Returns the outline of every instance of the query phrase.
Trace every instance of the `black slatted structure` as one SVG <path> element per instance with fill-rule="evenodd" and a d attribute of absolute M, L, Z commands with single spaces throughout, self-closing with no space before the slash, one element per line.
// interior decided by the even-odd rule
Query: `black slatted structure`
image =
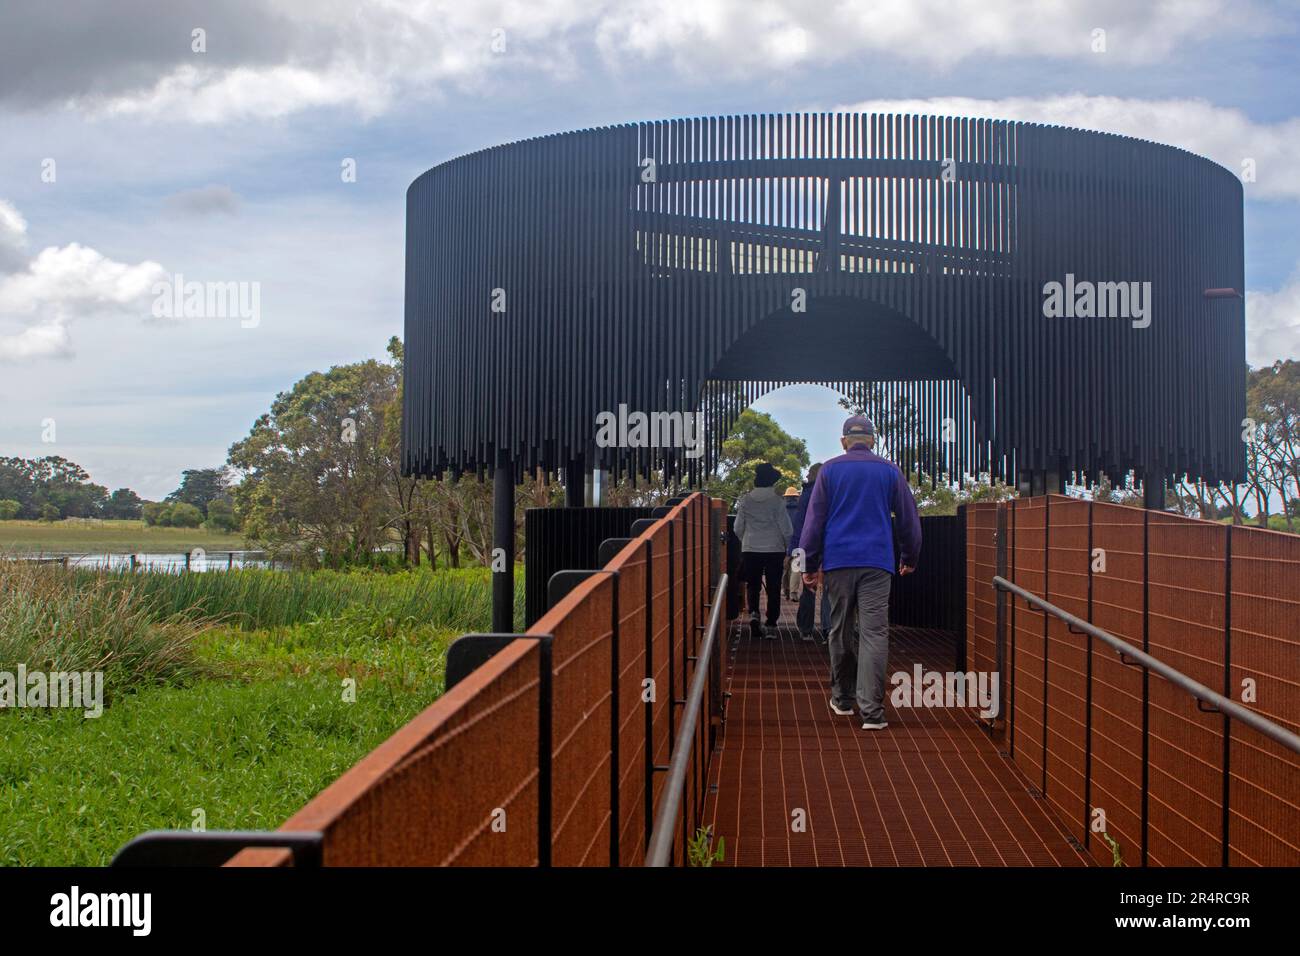
<path fill-rule="evenodd" d="M 599 549 L 604 540 L 632 537 L 632 524 L 639 519 L 652 517 L 654 509 L 647 507 L 559 507 L 527 509 L 525 513 L 525 626 L 530 627 L 550 608 L 549 587 L 552 576 L 559 571 L 592 570 L 604 567 L 605 561 L 600 559 Z"/>
<path fill-rule="evenodd" d="M 914 573 L 893 578 L 890 596 L 890 622 L 895 625 L 948 630 L 954 635 L 958 657 L 964 659 L 965 608 L 966 540 L 964 514 L 924 516 L 920 519 L 923 545 L 921 559 Z"/>
<path fill-rule="evenodd" d="M 1243 289 L 1242 188 L 1230 171 L 1183 150 L 1108 134 L 993 120 L 911 115 L 803 114 L 714 117 L 641 123 L 555 135 L 488 149 L 440 164 L 415 180 L 408 193 L 404 463 L 415 474 L 569 469 L 574 465 L 695 480 L 712 468 L 730 424 L 753 398 L 786 382 L 817 382 L 860 396 L 877 419 L 885 448 L 908 469 L 956 477 L 983 472 L 1012 480 L 1028 472 L 1197 477 L 1238 481 L 1244 476 L 1244 300 L 1206 291 Z M 702 412 L 706 445 L 696 458 L 684 448 L 601 446 L 596 416 L 622 407 L 631 412 Z M 1045 284 L 1150 283 L 1149 324 L 1139 328 L 1127 317 L 1046 317 Z M 1107 286 L 1109 305 L 1119 307 L 1119 286 Z"/>

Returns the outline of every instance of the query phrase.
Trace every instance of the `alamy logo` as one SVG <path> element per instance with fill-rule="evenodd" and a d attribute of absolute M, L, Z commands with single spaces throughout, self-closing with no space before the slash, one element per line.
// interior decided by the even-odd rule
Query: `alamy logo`
<path fill-rule="evenodd" d="M 130 927 L 136 937 L 147 936 L 151 933 L 151 893 L 81 893 L 78 886 L 73 885 L 68 893 L 56 893 L 51 898 L 50 925 L 56 927 Z"/>
<path fill-rule="evenodd" d="M 260 282 L 249 282 L 186 282 L 182 274 L 177 273 L 172 278 L 154 283 L 150 292 L 154 295 L 151 311 L 155 318 L 177 319 L 184 318 L 239 318 L 242 328 L 256 328 L 260 323 Z"/>
<path fill-rule="evenodd" d="M 913 707 L 980 708 L 980 716 L 987 719 L 998 715 L 999 675 L 994 672 L 947 672 L 925 671 L 918 662 L 911 672 L 899 671 L 891 675 L 890 682 L 894 688 L 890 695 L 891 702 L 896 708 Z"/>
<path fill-rule="evenodd" d="M 627 404 L 619 404 L 617 412 L 601 411 L 596 416 L 597 433 L 596 442 L 598 447 L 640 448 L 685 447 L 687 458 L 699 458 L 703 453 L 703 414 L 699 412 L 629 412 Z"/>
<path fill-rule="evenodd" d="M 103 672 L 59 672 L 28 671 L 25 665 L 19 665 L 16 672 L 0 671 L 0 709 L 15 708 L 43 709 L 48 708 L 64 708 L 83 709 L 85 718 L 99 718 L 103 712 Z"/>
<path fill-rule="evenodd" d="M 1151 323 L 1151 281 L 1109 282 L 1076 281 L 1073 273 L 1066 273 L 1065 282 L 1049 281 L 1043 287 L 1043 316 L 1051 318 L 1065 317 L 1070 318 L 1131 318 L 1133 328 L 1147 328 Z"/>

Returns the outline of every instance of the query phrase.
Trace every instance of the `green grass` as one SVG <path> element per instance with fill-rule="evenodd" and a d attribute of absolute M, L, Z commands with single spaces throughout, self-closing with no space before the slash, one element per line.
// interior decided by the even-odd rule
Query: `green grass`
<path fill-rule="evenodd" d="M 54 522 L 23 520 L 0 521 L 0 552 L 31 554 L 71 552 L 80 553 L 182 552 L 200 547 L 208 551 L 245 550 L 245 544 L 241 535 L 211 532 L 201 528 L 171 528 L 146 526 L 141 520 L 112 520 L 96 521 L 67 520 Z"/>
<path fill-rule="evenodd" d="M 335 676 L 286 677 L 246 684 L 207 681 L 190 688 L 149 688 L 110 708 L 96 721 L 66 712 L 49 715 L 0 715 L 4 736 L 0 746 L 0 865 L 104 865 L 129 838 L 148 829 L 189 829 L 201 808 L 207 829 L 274 828 L 436 697 L 441 673 L 431 668 L 414 681 L 374 674 L 359 681 L 355 703 L 345 703 Z"/>
<path fill-rule="evenodd" d="M 385 574 L 364 572 L 239 570 L 183 574 L 133 574 L 129 572 L 83 572 L 87 578 L 103 576 L 142 595 L 160 617 L 181 614 L 220 618 L 247 628 L 278 627 L 367 609 L 377 623 L 387 619 L 416 624 L 432 622 L 464 630 L 483 628 L 491 618 L 490 572 L 483 567 L 450 571 L 421 569 Z"/>
<path fill-rule="evenodd" d="M 0 865 L 103 865 L 128 839 L 148 829 L 188 829 L 201 808 L 208 829 L 274 828 L 441 693 L 447 647 L 462 632 L 488 629 L 490 618 L 490 581 L 484 569 L 386 574 L 227 572 L 183 575 L 90 573 L 43 567 L 39 572 L 85 599 L 87 594 L 128 593 L 132 608 L 147 607 L 150 622 L 203 622 L 210 613 L 226 619 L 218 625 L 200 623 L 185 643 L 193 671 L 170 681 L 143 680 L 115 697 L 99 719 L 84 719 L 79 711 L 0 711 Z M 356 702 L 343 701 L 344 680 L 356 680 Z M 522 578 L 519 574 L 516 607 L 522 618 Z"/>

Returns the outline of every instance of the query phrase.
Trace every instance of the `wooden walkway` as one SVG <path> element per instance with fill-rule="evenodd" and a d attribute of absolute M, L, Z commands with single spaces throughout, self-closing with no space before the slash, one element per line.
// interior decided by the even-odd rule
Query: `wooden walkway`
<path fill-rule="evenodd" d="M 734 624 L 728 637 L 726 687 L 731 692 L 726 719 L 712 758 L 710 792 L 704 808 L 704 824 L 725 839 L 726 866 L 1087 866 L 1090 862 L 968 709 L 886 707 L 888 729 L 863 732 L 860 718 L 835 716 L 829 709 L 829 668 L 826 645 L 797 640 L 787 609 L 777 640 L 751 640 L 747 625 Z M 890 674 L 921 664 L 927 670 L 953 670 L 952 636 L 945 632 L 895 628 L 891 635 Z"/>

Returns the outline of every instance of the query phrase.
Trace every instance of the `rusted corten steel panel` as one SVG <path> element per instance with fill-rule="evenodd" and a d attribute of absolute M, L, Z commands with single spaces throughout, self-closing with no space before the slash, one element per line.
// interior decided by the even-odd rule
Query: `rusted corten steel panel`
<path fill-rule="evenodd" d="M 627 545 L 606 567 L 618 572 L 619 592 L 619 671 L 619 849 L 621 865 L 636 866 L 642 863 L 647 838 L 644 799 L 647 785 L 645 715 L 647 704 L 643 702 L 644 681 L 646 672 L 646 643 L 648 615 L 646 596 L 649 544 L 644 538 L 638 538 Z"/>
<path fill-rule="evenodd" d="M 1043 761 L 1045 685 L 1044 681 L 1045 637 L 1044 615 L 1029 609 L 1022 602 L 1010 601 L 1010 626 L 1014 634 L 1013 668 L 1014 672 L 1012 750 L 1015 761 L 1032 785 L 1041 792 L 1045 782 L 1045 770 Z M 1046 500 L 1040 497 L 1015 501 L 1014 548 L 1010 558 L 1014 582 L 1035 594 L 1041 594 L 1045 591 Z"/>
<path fill-rule="evenodd" d="M 652 619 L 653 641 L 651 669 L 652 689 L 652 757 L 654 766 L 667 766 L 670 758 L 671 736 L 671 718 L 674 697 L 673 688 L 674 661 L 670 657 L 671 646 L 670 639 L 675 632 L 670 609 L 676 602 L 668 572 L 676 559 L 670 552 L 670 541 L 676 541 L 668 519 L 660 519 L 649 533 L 653 552 L 652 588 L 653 596 Z M 651 788 L 654 807 L 658 805 L 664 781 L 663 773 L 653 773 Z"/>
<path fill-rule="evenodd" d="M 990 582 L 997 571 L 996 546 L 997 504 L 992 502 L 969 504 L 966 510 L 967 580 L 966 621 L 967 667 L 971 671 L 993 673 L 996 667 L 996 618 L 997 592 Z"/>
<path fill-rule="evenodd" d="M 1139 865 L 1143 836 L 1142 798 L 1143 788 L 1143 670 L 1139 667 L 1125 665 L 1114 651 L 1093 640 L 1091 654 L 1092 675 L 1090 788 L 1089 801 L 1090 822 L 1094 817 L 1102 828 L 1098 833 L 1089 832 L 1086 844 L 1097 861 L 1110 864 L 1113 853 L 1103 834 L 1116 841 L 1126 864 Z M 1139 648 L 1143 645 L 1144 571 L 1144 510 L 1097 502 L 1092 505 L 1093 544 L 1105 566 L 1092 574 L 1092 624 Z"/>
<path fill-rule="evenodd" d="M 291 831 L 324 832 L 323 863 L 328 866 L 533 865 L 537 864 L 539 651 L 536 641 L 514 641 L 398 731 L 296 813 L 280 829 Z M 254 850 L 238 854 L 232 865 L 284 865 L 288 855 L 280 851 Z"/>
<path fill-rule="evenodd" d="M 1087 832 L 1086 813 L 1088 666 L 1087 637 L 1070 632 L 1064 622 L 1048 615 L 1047 664 L 1046 799 L 1077 840 L 1083 841 Z M 1086 620 L 1088 616 L 1090 567 L 1089 552 L 1089 502 L 1054 495 L 1047 498 L 1048 543 L 1046 577 L 1046 600 Z"/>
<path fill-rule="evenodd" d="M 1260 529 L 1235 528 L 1232 532 L 1231 635 L 1231 670 L 1228 695 L 1294 732 L 1300 733 L 1300 537 Z M 1300 866 L 1300 755 L 1234 721 L 1230 729 L 1229 849 L 1231 865 Z M 1254 681 L 1254 700 L 1242 700 L 1247 680 Z"/>
<path fill-rule="evenodd" d="M 552 864 L 558 866 L 609 865 L 610 788 L 613 622 L 613 579 L 608 575 L 595 575 L 578 585 L 537 622 L 531 633 L 553 634 L 553 799 Z"/>
<path fill-rule="evenodd" d="M 1200 710 L 1191 695 L 1162 679 L 1152 677 L 1149 682 L 1148 861 L 1150 865 L 1219 865 L 1222 859 L 1223 717 Z M 1225 655 L 1224 614 L 1226 531 L 1221 525 L 1151 512 L 1148 533 L 1149 653 L 1212 689 L 1223 689 Z"/>

